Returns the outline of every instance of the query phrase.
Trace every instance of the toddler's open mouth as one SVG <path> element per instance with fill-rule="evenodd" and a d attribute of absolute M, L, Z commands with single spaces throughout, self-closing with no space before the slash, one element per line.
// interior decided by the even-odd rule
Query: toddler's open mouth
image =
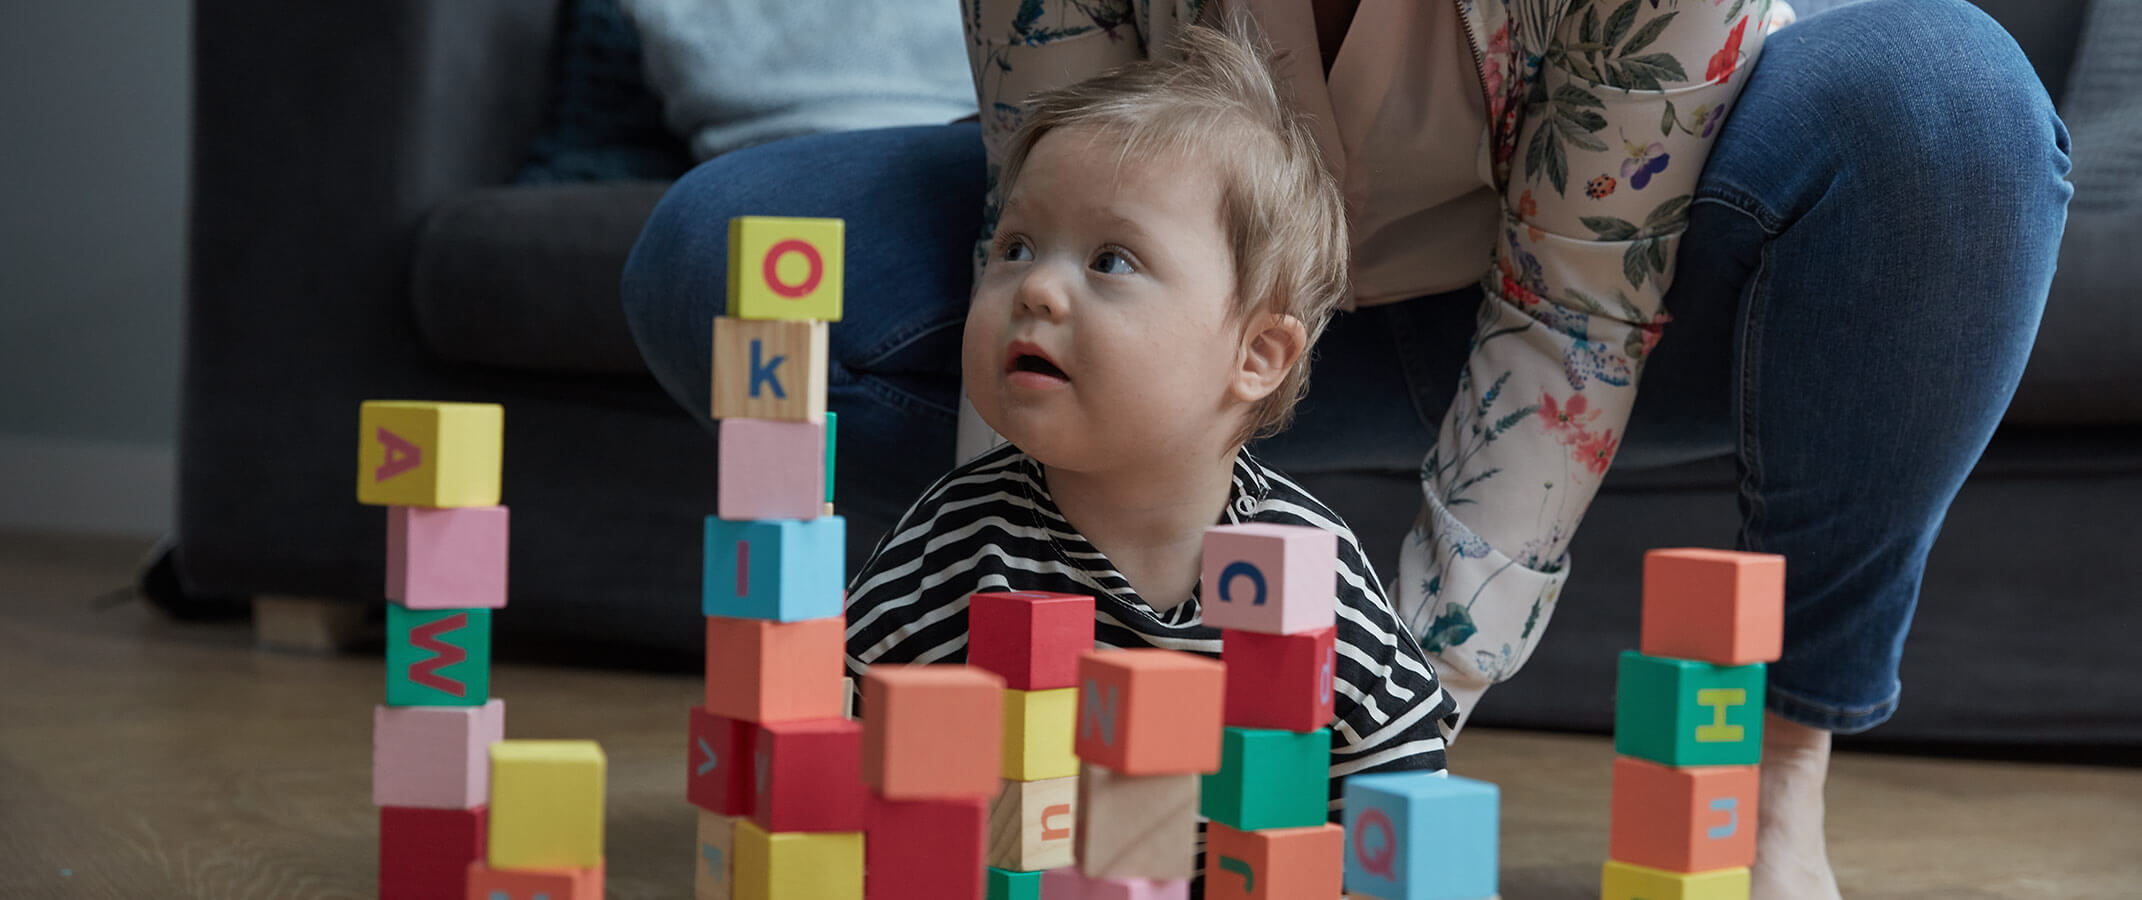
<path fill-rule="evenodd" d="M 1050 387 L 1069 382 L 1069 375 L 1037 345 L 1027 341 L 1017 341 L 1008 346 L 1004 370 L 1014 384 L 1032 387 Z"/>

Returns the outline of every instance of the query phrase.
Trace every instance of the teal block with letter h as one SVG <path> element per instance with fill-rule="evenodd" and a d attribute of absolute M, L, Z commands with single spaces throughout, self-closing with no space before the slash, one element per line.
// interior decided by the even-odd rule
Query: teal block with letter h
<path fill-rule="evenodd" d="M 1615 720 L 1615 752 L 1676 767 L 1697 766 L 1752 765 L 1760 762 L 1766 669 L 1763 663 L 1722 667 L 1702 662 L 1647 656 L 1635 651 L 1624 651 L 1619 660 Z"/>

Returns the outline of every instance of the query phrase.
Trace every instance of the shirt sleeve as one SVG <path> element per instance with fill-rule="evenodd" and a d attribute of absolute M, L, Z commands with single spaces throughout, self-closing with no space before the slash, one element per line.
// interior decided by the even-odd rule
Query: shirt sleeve
<path fill-rule="evenodd" d="M 1536 647 L 1571 568 L 1567 548 L 1619 446 L 1645 360 L 1670 318 L 1663 306 L 1699 174 L 1773 23 L 1791 18 L 1788 5 L 1762 0 L 1657 5 L 1635 0 L 1576 0 L 1543 43 L 1541 73 L 1526 96 L 1504 199 L 1505 215 L 1467 363 L 1422 473 L 1423 506 L 1402 551 L 1394 593 L 1406 624 L 1437 662 L 1439 675 L 1467 713 L 1487 686 L 1512 676 Z"/>
<path fill-rule="evenodd" d="M 1358 773 L 1413 770 L 1443 771 L 1446 766 L 1446 740 L 1459 719 L 1455 700 L 1444 691 L 1418 643 L 1398 619 L 1366 558 L 1351 533 L 1342 533 L 1338 546 L 1338 570 L 1341 593 L 1337 616 L 1333 741 L 1330 774 L 1330 808 L 1335 822 L 1341 809 L 1342 779 Z"/>

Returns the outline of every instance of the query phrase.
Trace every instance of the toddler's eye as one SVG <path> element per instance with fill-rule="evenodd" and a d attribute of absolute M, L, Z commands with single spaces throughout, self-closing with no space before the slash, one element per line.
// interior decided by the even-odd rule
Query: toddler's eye
<path fill-rule="evenodd" d="M 1131 274 L 1134 270 L 1127 258 L 1114 251 L 1104 250 L 1095 257 L 1091 265 L 1094 270 L 1107 274 L 1118 275 Z"/>
<path fill-rule="evenodd" d="M 1032 259 L 1032 252 L 1022 238 L 1007 238 L 999 241 L 998 257 L 1006 261 L 1026 261 Z"/>

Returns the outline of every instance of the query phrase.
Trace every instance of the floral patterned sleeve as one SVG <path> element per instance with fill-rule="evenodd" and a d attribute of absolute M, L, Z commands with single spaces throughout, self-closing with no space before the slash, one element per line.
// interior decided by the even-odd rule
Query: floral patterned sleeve
<path fill-rule="evenodd" d="M 1617 450 L 1646 357 L 1670 317 L 1662 307 L 1698 175 L 1770 28 L 1790 19 L 1790 7 L 1771 0 L 1479 0 L 1477 11 L 1508 10 L 1508 22 L 1489 22 L 1490 52 L 1484 62 L 1497 141 L 1497 173 L 1505 185 L 1505 218 L 1470 353 L 1435 447 L 1422 465 L 1423 508 L 1402 553 L 1395 591 L 1400 609 L 1468 714 L 1485 688 L 1514 674 L 1538 643 L 1571 569 L 1567 546 Z"/>

